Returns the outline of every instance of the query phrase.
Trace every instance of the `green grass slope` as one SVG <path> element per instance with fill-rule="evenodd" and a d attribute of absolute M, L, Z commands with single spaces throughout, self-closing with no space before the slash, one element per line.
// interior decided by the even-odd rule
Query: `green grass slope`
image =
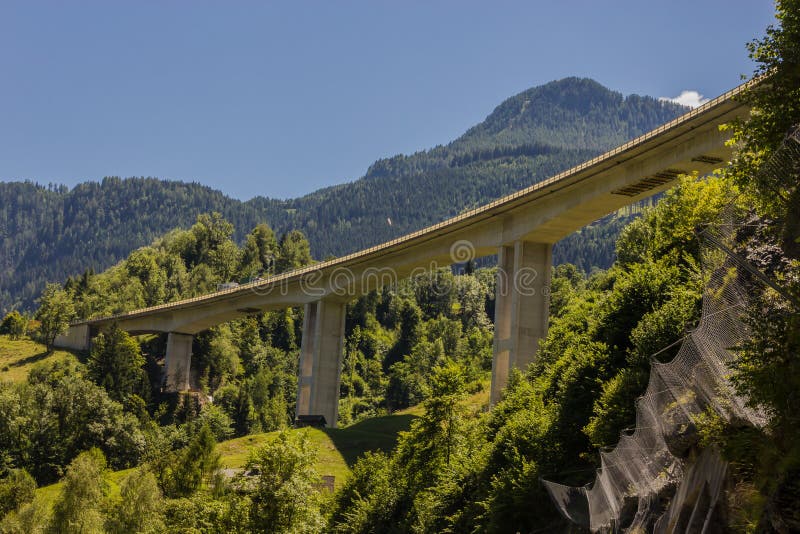
<path fill-rule="evenodd" d="M 327 429 L 311 428 L 293 429 L 289 432 L 306 432 L 317 452 L 316 470 L 321 475 L 331 475 L 335 477 L 335 487 L 340 487 L 349 476 L 354 463 L 367 452 L 390 452 L 396 445 L 401 433 L 409 430 L 413 421 L 425 412 L 421 404 L 387 415 L 366 419 L 345 428 Z M 221 454 L 220 466 L 224 469 L 240 469 L 245 466 L 251 453 L 277 436 L 279 431 L 246 435 L 219 443 L 216 450 Z M 481 411 L 487 409 L 489 402 L 489 383 L 487 380 L 480 391 L 464 399 L 464 405 L 471 411 Z M 60 493 L 62 483 L 56 483 L 36 489 L 36 497 L 51 507 Z M 119 485 L 133 469 L 107 473 L 106 478 L 111 495 L 119 493 Z M 0 337 L 0 348 L 2 343 L 26 346 L 31 342 L 11 342 Z M 69 353 L 58 352 L 48 357 L 76 357 Z M 27 353 L 38 354 L 32 347 Z"/>
<path fill-rule="evenodd" d="M 313 428 L 293 429 L 289 431 L 307 433 L 318 454 L 315 468 L 320 475 L 331 475 L 335 477 L 335 486 L 339 487 L 349 475 L 351 467 L 359 457 L 368 451 L 381 451 L 388 452 L 395 446 L 400 432 L 409 430 L 412 421 L 418 416 L 408 412 L 417 410 L 413 408 L 408 411 L 398 412 L 392 415 L 372 418 L 343 429 L 321 429 Z M 238 469 L 244 467 L 252 451 L 264 445 L 277 436 L 277 432 L 253 434 L 221 442 L 216 447 L 221 456 L 220 466 L 225 469 Z M 36 489 L 36 497 L 51 507 L 61 491 L 61 482 Z M 112 496 L 119 491 L 119 486 L 122 481 L 133 469 L 108 472 L 105 478 Z"/>
<path fill-rule="evenodd" d="M 368 451 L 391 451 L 395 445 L 400 432 L 407 431 L 416 415 L 402 412 L 396 414 L 369 419 L 348 427 L 339 429 L 322 429 L 314 428 L 294 429 L 290 432 L 306 432 L 318 453 L 316 469 L 321 475 L 334 475 L 337 486 L 350 474 L 350 469 L 357 459 Z M 237 469 L 245 465 L 251 452 L 278 436 L 278 432 L 270 432 L 250 435 L 226 441 L 218 444 L 217 450 L 221 455 L 221 464 L 223 468 Z"/>
<path fill-rule="evenodd" d="M 20 382 L 25 380 L 31 368 L 37 363 L 47 361 L 56 361 L 68 359 L 77 359 L 73 353 L 62 350 L 56 350 L 48 352 L 45 346 L 29 339 L 11 340 L 8 336 L 0 335 L 0 382 Z"/>

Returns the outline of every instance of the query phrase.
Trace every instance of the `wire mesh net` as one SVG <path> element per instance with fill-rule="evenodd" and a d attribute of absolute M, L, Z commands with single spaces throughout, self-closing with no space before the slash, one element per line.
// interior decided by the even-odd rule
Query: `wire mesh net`
<path fill-rule="evenodd" d="M 667 363 L 652 362 L 646 393 L 636 401 L 636 426 L 631 434 L 623 434 L 614 450 L 600 453 L 600 467 L 593 482 L 583 487 L 571 487 L 548 481 L 542 481 L 564 518 L 595 532 L 625 531 L 683 532 L 687 526 L 707 525 L 722 484 L 726 467 L 720 456 L 710 449 L 687 461 L 699 439 L 696 421 L 700 413 L 713 412 L 729 423 L 761 426 L 766 422 L 763 415 L 746 406 L 745 400 L 737 395 L 728 378 L 737 347 L 748 335 L 742 316 L 747 304 L 746 284 L 730 257 L 708 247 L 704 254 L 704 271 L 709 274 L 704 289 L 701 320 L 698 327 L 684 339 L 674 359 Z M 716 240 L 730 241 L 734 225 L 721 223 L 716 232 Z"/>

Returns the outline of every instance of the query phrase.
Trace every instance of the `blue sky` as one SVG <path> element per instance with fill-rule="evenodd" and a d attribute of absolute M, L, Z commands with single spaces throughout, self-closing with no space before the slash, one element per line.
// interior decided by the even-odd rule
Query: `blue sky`
<path fill-rule="evenodd" d="M 4 0 L 0 5 L 0 181 L 23 180 L 71 185 L 108 176 L 152 176 L 204 183 L 243 200 L 258 195 L 284 198 L 305 194 L 320 187 L 357 179 L 375 159 L 447 143 L 481 120 L 504 99 L 527 88 L 568 76 L 588 76 L 619 92 L 674 98 L 688 89 L 711 98 L 740 83 L 740 75 L 753 73 L 744 45 L 773 22 L 774 6 L 766 0 L 591 1 L 587 0 L 533 1 L 206 2 L 202 1 L 48 2 Z"/>

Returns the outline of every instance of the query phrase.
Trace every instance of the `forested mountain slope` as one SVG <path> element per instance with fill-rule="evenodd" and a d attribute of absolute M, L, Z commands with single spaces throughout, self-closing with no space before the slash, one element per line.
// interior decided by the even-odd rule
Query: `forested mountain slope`
<path fill-rule="evenodd" d="M 28 182 L 0 183 L 0 313 L 13 308 L 29 309 L 46 281 L 59 281 L 83 271 L 89 265 L 98 272 L 123 258 L 131 251 L 175 227 L 189 227 L 200 213 L 218 211 L 241 232 L 265 221 L 279 233 L 298 228 L 308 236 L 314 256 L 340 255 L 375 244 L 439 221 L 541 180 L 670 120 L 686 110 L 678 105 L 638 96 L 624 97 L 589 79 L 568 78 L 524 91 L 502 103 L 481 123 L 450 144 L 406 156 L 377 160 L 360 180 L 327 188 L 296 199 L 276 200 L 259 196 L 244 203 L 204 186 L 149 178 L 106 178 L 100 183 L 88 182 L 71 189 L 61 186 L 45 187 Z M 556 248 L 556 262 L 570 261 L 587 270 L 594 266 L 608 267 L 613 257 L 613 239 L 628 217 L 612 217 L 607 224 L 589 229 Z"/>

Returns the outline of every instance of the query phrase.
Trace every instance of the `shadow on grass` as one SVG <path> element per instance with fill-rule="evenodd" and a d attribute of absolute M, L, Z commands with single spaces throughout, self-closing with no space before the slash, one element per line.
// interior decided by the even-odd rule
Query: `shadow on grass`
<path fill-rule="evenodd" d="M 46 350 L 39 353 L 20 359 L 8 364 L 10 368 L 11 367 L 21 367 L 26 365 L 35 363 L 42 360 L 51 355 L 53 351 Z"/>
<path fill-rule="evenodd" d="M 358 458 L 368 451 L 377 451 L 390 452 L 396 444 L 399 432 L 409 430 L 412 422 L 417 416 L 406 414 L 370 418 L 343 429 L 325 429 L 324 431 L 330 438 L 348 466 L 352 467 Z"/>

